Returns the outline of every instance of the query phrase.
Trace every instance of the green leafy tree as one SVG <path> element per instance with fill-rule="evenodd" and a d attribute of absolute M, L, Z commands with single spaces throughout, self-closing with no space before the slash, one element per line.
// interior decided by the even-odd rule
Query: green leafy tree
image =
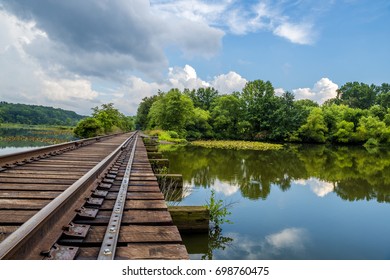
<path fill-rule="evenodd" d="M 200 88 L 196 90 L 195 89 L 190 91 L 189 89 L 184 90 L 184 94 L 188 95 L 192 100 L 195 107 L 201 108 L 202 109 L 208 111 L 210 110 L 212 104 L 217 97 L 219 92 L 215 89 L 211 87 L 206 87 L 208 88 Z"/>
<path fill-rule="evenodd" d="M 328 131 L 324 118 L 322 110 L 319 108 L 314 108 L 310 113 L 305 124 L 300 127 L 297 132 L 298 136 L 298 139 L 300 139 L 304 142 L 308 142 L 323 143 L 326 141 L 326 134 Z"/>
<path fill-rule="evenodd" d="M 194 106 L 192 100 L 188 96 L 183 94 L 177 89 L 171 89 L 168 93 L 164 94 L 160 99 L 153 103 L 148 115 L 149 123 L 149 128 L 160 128 L 164 130 L 170 130 L 178 132 L 181 137 L 185 136 L 186 132 L 185 128 L 188 122 L 194 115 Z"/>
<path fill-rule="evenodd" d="M 158 95 L 155 95 L 148 97 L 143 98 L 137 109 L 137 113 L 135 121 L 135 125 L 137 129 L 139 129 L 143 130 L 147 129 L 149 120 L 148 117 L 149 112 L 151 107 L 152 107 L 153 103 L 160 99 L 163 93 L 159 91 Z"/>
<path fill-rule="evenodd" d="M 378 88 L 374 85 L 368 85 L 364 83 L 354 82 L 348 82 L 342 86 L 337 90 L 338 96 L 342 103 L 349 106 L 353 108 L 367 109 L 374 105 L 377 97 Z"/>
<path fill-rule="evenodd" d="M 224 95 L 217 98 L 213 104 L 211 111 L 212 124 L 216 137 L 220 139 L 235 139 L 239 138 L 241 134 L 239 131 L 240 130 L 239 125 L 241 120 L 243 116 L 242 105 L 240 100 L 237 96 L 233 95 Z"/>
<path fill-rule="evenodd" d="M 267 138 L 268 134 L 273 122 L 272 118 L 272 114 L 277 107 L 277 100 L 274 94 L 274 89 L 270 81 L 255 80 L 246 84 L 241 93 L 241 99 L 243 102 L 245 114 L 244 120 L 250 124 L 252 138 L 262 139 Z"/>
<path fill-rule="evenodd" d="M 209 111 L 204 110 L 200 108 L 194 108 L 192 117 L 188 119 L 186 126 L 187 136 L 188 139 L 199 139 L 203 138 L 205 139 L 209 139 L 213 137 L 213 131 L 211 126 L 209 123 L 210 118 L 210 114 Z"/>
<path fill-rule="evenodd" d="M 385 122 L 381 121 L 378 117 L 367 116 L 369 117 L 362 117 L 359 122 L 359 126 L 357 128 L 357 137 L 360 141 L 364 142 L 373 139 L 380 143 L 389 142 L 390 140 L 390 129 L 386 126 Z"/>
<path fill-rule="evenodd" d="M 80 121 L 75 128 L 73 132 L 76 137 L 82 138 L 86 138 L 95 137 L 99 135 L 103 129 L 100 123 L 97 119 L 92 117 L 88 117 Z"/>
<path fill-rule="evenodd" d="M 354 123 L 346 121 L 347 120 L 341 120 L 343 121 L 337 123 L 336 126 L 336 130 L 334 134 L 332 135 L 335 142 L 342 143 L 346 143 L 351 142 L 353 141 L 355 137 L 354 132 Z"/>
<path fill-rule="evenodd" d="M 127 129 L 127 128 L 133 126 L 129 123 L 131 119 L 126 119 L 126 117 L 115 108 L 113 103 L 109 103 L 107 104 L 102 104 L 100 108 L 97 106 L 93 108 L 92 107 L 93 112 L 92 116 L 100 123 L 103 128 L 105 134 L 111 133 L 116 128 L 118 128 L 122 130 L 122 131 Z"/>
<path fill-rule="evenodd" d="M 376 99 L 376 103 L 385 109 L 390 108 L 390 84 L 386 83 L 383 83 L 378 89 L 379 92 Z"/>

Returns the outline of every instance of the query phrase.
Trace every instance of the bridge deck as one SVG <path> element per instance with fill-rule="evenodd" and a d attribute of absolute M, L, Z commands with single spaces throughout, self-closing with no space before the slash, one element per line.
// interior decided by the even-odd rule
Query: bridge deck
<path fill-rule="evenodd" d="M 0 171 L 0 242 L 2 241 L 53 199 L 94 166 L 123 141 L 123 136 L 106 142 L 99 143 L 60 155 Z M 130 174 L 123 216 L 119 233 L 115 259 L 188 259 L 188 254 L 176 226 L 174 226 L 165 201 L 148 159 L 146 149 L 140 136 L 136 142 L 135 155 Z M 70 222 L 89 226 L 89 231 L 84 238 L 69 237 L 62 234 L 56 243 L 65 246 L 78 247 L 78 253 L 74 259 L 96 259 L 113 209 L 124 174 L 124 166 L 119 166 L 113 179 L 106 179 L 105 186 L 108 192 L 99 206 L 93 207 L 99 209 L 95 218 L 86 218 L 76 215 Z"/>

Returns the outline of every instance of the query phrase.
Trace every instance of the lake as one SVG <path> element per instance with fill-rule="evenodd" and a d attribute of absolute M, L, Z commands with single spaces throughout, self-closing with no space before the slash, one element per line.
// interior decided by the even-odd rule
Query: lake
<path fill-rule="evenodd" d="M 215 191 L 216 198 L 223 200 L 231 214 L 227 217 L 232 223 L 224 223 L 219 231 L 214 231 L 207 234 L 183 235 L 183 239 L 192 259 L 285 259 L 324 260 L 328 259 L 341 260 L 350 259 L 377 260 L 390 259 L 390 149 L 367 150 L 362 147 L 327 147 L 323 145 L 307 146 L 288 146 L 282 151 L 240 151 L 202 148 L 191 146 L 161 146 L 164 157 L 170 159 L 170 173 L 182 173 L 185 187 L 180 199 L 167 203 L 174 205 L 204 205 L 210 200 L 211 190 Z"/>
<path fill-rule="evenodd" d="M 25 127 L 26 128 L 18 127 L 19 128 L 0 127 L 0 156 L 3 155 L 18 152 L 20 152 L 34 148 L 56 144 L 71 141 L 75 139 L 70 130 L 68 129 L 49 128 L 41 129 Z"/>

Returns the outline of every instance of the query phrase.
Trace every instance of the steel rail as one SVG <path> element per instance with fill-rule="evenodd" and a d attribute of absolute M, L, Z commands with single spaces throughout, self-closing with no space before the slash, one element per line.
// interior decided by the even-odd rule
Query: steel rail
<path fill-rule="evenodd" d="M 98 260 L 112 260 L 115 258 L 115 254 L 117 245 L 117 241 L 119 236 L 119 232 L 124 210 L 126 201 L 128 187 L 132 165 L 134 160 L 135 152 L 138 138 L 138 134 L 134 139 L 134 143 L 132 149 L 125 171 L 117 197 L 114 206 L 112 214 L 111 214 L 107 229 L 105 233 L 98 257 Z"/>
<path fill-rule="evenodd" d="M 48 244 L 54 244 L 61 234 L 62 227 L 70 222 L 74 218 L 77 213 L 75 210 L 80 207 L 85 200 L 86 195 L 91 192 L 92 188 L 97 181 L 102 172 L 107 169 L 116 158 L 119 157 L 120 153 L 137 133 L 136 131 L 128 138 L 114 151 L 83 176 L 38 212 L 4 240 L 0 244 L 0 259 L 15 259 L 19 260 L 26 259 L 38 259 L 43 258 L 40 254 L 44 251 L 48 251 L 52 248 L 47 248 Z"/>
<path fill-rule="evenodd" d="M 90 138 L 83 139 L 49 146 L 34 149 L 22 152 L 18 152 L 0 156 L 0 168 L 8 165 L 13 164 L 16 162 L 21 162 L 29 160 L 35 157 L 38 157 L 47 154 L 62 150 L 80 147 L 81 145 L 91 144 L 104 139 L 113 137 L 119 134 L 113 134 L 111 135 L 101 136 Z"/>

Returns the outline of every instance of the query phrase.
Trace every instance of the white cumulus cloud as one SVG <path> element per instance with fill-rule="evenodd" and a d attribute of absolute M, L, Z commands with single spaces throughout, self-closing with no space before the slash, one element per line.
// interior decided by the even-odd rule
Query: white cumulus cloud
<path fill-rule="evenodd" d="M 247 81 L 247 80 L 237 73 L 233 71 L 231 71 L 226 74 L 222 74 L 215 77 L 214 76 L 214 80 L 210 82 L 211 86 L 218 90 L 221 94 L 227 94 L 231 93 L 235 91 L 241 91 L 244 86 L 246 85 Z"/>
<path fill-rule="evenodd" d="M 303 88 L 293 89 L 292 92 L 294 93 L 295 97 L 297 100 L 302 99 L 310 99 L 315 101 L 321 104 L 327 100 L 336 97 L 337 93 L 338 85 L 333 82 L 328 78 L 323 78 L 318 81 L 317 81 L 313 87 L 314 88 Z"/>

